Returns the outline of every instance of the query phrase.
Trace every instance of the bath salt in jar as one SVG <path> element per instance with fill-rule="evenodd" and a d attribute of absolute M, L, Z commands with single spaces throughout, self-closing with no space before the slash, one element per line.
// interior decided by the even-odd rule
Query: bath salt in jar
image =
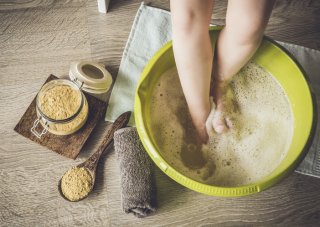
<path fill-rule="evenodd" d="M 70 80 L 64 79 L 59 79 L 53 80 L 43 85 L 36 98 L 36 107 L 37 119 L 35 120 L 31 131 L 36 137 L 41 138 L 41 136 L 49 132 L 56 135 L 68 135 L 77 131 L 86 123 L 89 113 L 89 106 L 86 97 L 83 92 L 94 94 L 99 94 L 106 93 L 112 85 L 112 78 L 109 72 L 101 64 L 92 62 L 76 62 L 71 64 L 69 75 Z M 41 131 L 37 131 L 38 125 L 41 124 L 43 128 Z"/>

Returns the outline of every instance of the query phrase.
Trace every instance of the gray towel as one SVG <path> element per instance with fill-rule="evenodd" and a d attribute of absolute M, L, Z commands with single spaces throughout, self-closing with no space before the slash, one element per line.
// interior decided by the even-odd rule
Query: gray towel
<path fill-rule="evenodd" d="M 114 145 L 116 154 L 120 165 L 121 185 L 122 206 L 124 211 L 127 213 L 132 213 L 138 217 L 144 217 L 155 210 L 156 204 L 156 199 L 155 182 L 153 172 L 153 164 L 143 147 L 135 127 L 128 127 L 116 131 L 114 135 Z"/>

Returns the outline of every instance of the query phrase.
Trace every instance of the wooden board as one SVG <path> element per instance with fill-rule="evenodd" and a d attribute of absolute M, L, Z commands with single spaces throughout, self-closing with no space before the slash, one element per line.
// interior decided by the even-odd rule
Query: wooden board
<path fill-rule="evenodd" d="M 105 113 L 106 107 L 106 103 L 86 93 L 84 93 L 87 99 L 89 106 L 89 113 L 88 118 L 85 124 L 81 129 L 74 133 L 70 135 L 61 136 L 55 135 L 49 132 L 43 135 L 40 139 L 33 134 L 30 129 L 33 127 L 34 122 L 37 118 L 36 109 L 36 96 L 22 117 L 19 122 L 15 127 L 14 130 L 25 137 L 35 142 L 52 150 L 57 153 L 69 158 L 75 159 L 77 157 L 86 141 L 99 120 Z M 51 75 L 47 78 L 46 83 L 52 80 L 59 79 L 55 76 Z M 40 126 L 40 130 L 44 129 Z"/>

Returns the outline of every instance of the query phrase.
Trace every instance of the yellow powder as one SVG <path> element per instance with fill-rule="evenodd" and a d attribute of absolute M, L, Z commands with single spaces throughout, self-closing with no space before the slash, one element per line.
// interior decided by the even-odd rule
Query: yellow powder
<path fill-rule="evenodd" d="M 88 195 L 88 194 L 91 190 L 93 185 L 93 180 L 91 175 L 84 167 L 78 168 L 80 167 L 74 167 L 70 169 L 63 175 L 61 182 L 61 190 L 63 194 L 68 200 L 73 201 L 77 201 L 83 198 Z"/>
<path fill-rule="evenodd" d="M 86 121 L 88 114 L 88 105 L 86 101 L 82 109 L 78 116 L 71 121 L 67 123 L 54 124 L 50 124 L 48 130 L 53 133 L 55 134 L 62 135 L 70 134 L 76 131 L 82 127 Z"/>
<path fill-rule="evenodd" d="M 49 88 L 39 97 L 41 111 L 47 116 L 53 119 L 57 120 L 61 120 L 66 119 L 70 117 L 76 113 L 80 106 L 81 102 L 81 93 L 78 91 L 67 85 L 56 85 Z"/>
<path fill-rule="evenodd" d="M 73 88 L 67 85 L 60 84 L 62 85 L 56 85 L 49 88 L 42 93 L 40 93 L 39 100 L 39 106 L 42 112 L 47 116 L 53 119 L 57 120 L 61 120 L 66 119 L 74 115 L 78 110 L 81 104 L 81 98 L 82 96 L 80 91 Z M 73 119 L 69 122 L 63 123 L 57 123 L 49 124 L 48 131 L 57 135 L 67 135 L 72 133 L 76 131 L 82 127 L 86 121 L 88 114 L 88 105 L 85 99 L 83 107 L 79 114 Z M 41 124 L 44 126 L 42 121 Z"/>

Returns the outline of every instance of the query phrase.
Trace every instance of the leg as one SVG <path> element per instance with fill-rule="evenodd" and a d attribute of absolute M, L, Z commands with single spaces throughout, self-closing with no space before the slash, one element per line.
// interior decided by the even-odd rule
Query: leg
<path fill-rule="evenodd" d="M 171 0 L 170 3 L 172 19 L 173 39 L 173 48 L 177 67 L 182 87 L 190 112 L 194 124 L 203 142 L 207 140 L 207 136 L 205 127 L 205 123 L 210 111 L 209 93 L 210 87 L 210 82 L 212 67 L 213 53 L 208 28 L 212 14 L 213 0 L 182 0 Z"/>
<path fill-rule="evenodd" d="M 226 115 L 228 115 L 226 108 L 228 104 L 232 105 L 230 98 L 225 95 L 227 92 L 226 85 L 231 78 L 248 62 L 255 52 L 260 44 L 272 10 L 275 0 L 229 0 L 228 5 L 226 19 L 226 25 L 220 34 L 217 43 L 217 55 L 215 59 L 214 78 L 214 89 L 213 93 L 217 107 L 216 114 L 213 122 L 213 126 L 216 132 L 221 133 L 226 131 L 231 125 L 230 121 Z"/>

